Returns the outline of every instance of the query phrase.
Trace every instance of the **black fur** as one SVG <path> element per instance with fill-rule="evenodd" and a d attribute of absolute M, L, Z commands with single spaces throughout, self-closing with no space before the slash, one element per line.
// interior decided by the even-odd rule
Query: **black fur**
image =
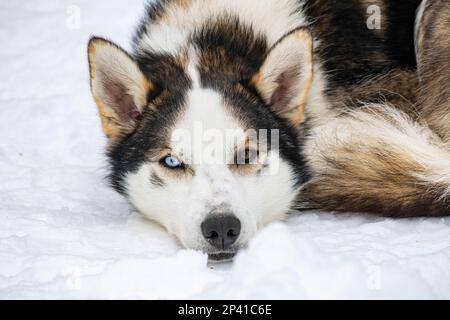
<path fill-rule="evenodd" d="M 158 162 L 160 159 L 153 157 L 157 152 L 169 145 L 169 140 L 171 135 L 170 128 L 173 127 L 183 111 L 186 93 L 190 85 L 184 74 L 181 78 L 172 78 L 178 85 L 175 89 L 173 85 L 171 92 L 165 87 L 161 88 L 161 92 L 151 103 L 159 112 L 153 112 L 148 108 L 142 116 L 142 120 L 138 124 L 134 132 L 124 137 L 115 145 L 111 147 L 108 153 L 112 170 L 110 177 L 111 184 L 115 189 L 121 193 L 125 193 L 123 182 L 123 178 L 127 173 L 136 171 L 143 162 L 148 161 Z"/>
<path fill-rule="evenodd" d="M 415 68 L 413 44 L 413 30 L 415 10 L 421 0 L 402 0 L 390 1 L 387 7 L 388 25 L 381 35 L 367 28 L 366 23 L 367 17 L 358 0 L 335 1 L 323 0 L 307 0 L 304 9 L 312 24 L 313 35 L 321 39 L 321 45 L 317 48 L 316 57 L 323 58 L 325 70 L 328 76 L 330 92 L 333 88 L 354 85 L 369 77 L 379 75 L 397 67 Z M 276 114 L 263 100 L 254 87 L 250 84 L 250 80 L 262 64 L 269 50 L 264 36 L 256 36 L 249 26 L 242 25 L 237 17 L 225 15 L 220 19 L 208 22 L 192 35 L 192 41 L 200 55 L 200 73 L 202 85 L 206 88 L 212 88 L 221 94 L 231 107 L 233 114 L 246 128 L 257 129 L 280 129 L 280 155 L 294 167 L 297 185 L 305 183 L 311 176 L 301 153 L 303 139 L 307 133 L 307 123 L 298 128 L 294 128 L 284 119 Z M 122 138 L 109 152 L 110 161 L 113 171 L 111 175 L 112 185 L 120 192 L 125 192 L 122 181 L 125 174 L 137 170 L 143 161 L 159 161 L 159 159 L 152 159 L 152 155 L 169 143 L 170 131 L 184 110 L 186 92 L 192 86 L 179 57 L 137 50 L 137 42 L 146 30 L 147 20 L 157 20 L 164 12 L 164 6 L 171 0 L 159 0 L 149 4 L 146 17 L 134 37 L 134 57 L 142 71 L 156 87 L 149 99 L 152 106 L 157 112 L 146 111 L 134 132 Z"/>
<path fill-rule="evenodd" d="M 405 67 L 416 68 L 416 62 L 414 42 L 414 29 L 416 12 L 422 0 L 398 0 L 394 1 L 388 1 L 387 8 L 388 21 L 389 21 L 386 40 L 386 46 L 391 58 L 401 67 Z"/>
<path fill-rule="evenodd" d="M 154 172 L 153 172 L 150 178 L 150 181 L 154 186 L 161 187 L 161 188 L 165 186 L 165 184 L 164 180 L 160 177 Z"/>
<path fill-rule="evenodd" d="M 262 64 L 268 49 L 264 38 L 254 38 L 253 32 L 233 17 L 227 17 L 223 20 L 209 24 L 195 35 L 193 41 L 204 60 L 201 64 L 200 75 L 203 87 L 213 89 L 220 93 L 229 104 L 236 118 L 248 129 L 278 129 L 280 134 L 280 156 L 291 164 L 295 171 L 295 185 L 305 184 L 309 177 L 309 172 L 300 151 L 302 147 L 301 129 L 294 128 L 284 119 L 272 112 L 270 106 L 266 105 L 256 91 L 250 84 L 250 80 Z M 125 193 L 123 179 L 126 174 L 137 170 L 144 161 L 159 161 L 159 159 L 152 159 L 151 155 L 169 144 L 170 130 L 183 112 L 187 90 L 191 87 L 191 83 L 180 61 L 171 56 L 135 50 L 134 57 L 142 71 L 157 88 L 158 94 L 152 96 L 150 103 L 157 112 L 145 111 L 134 132 L 124 137 L 109 150 L 109 155 L 112 172 L 110 179 L 113 186 L 118 192 Z"/>
<path fill-rule="evenodd" d="M 387 25 L 382 26 L 381 35 L 367 28 L 367 16 L 364 5 L 359 0 L 341 0 L 337 1 L 323 0 L 307 0 L 304 8 L 311 22 L 314 35 L 320 39 L 321 43 L 317 49 L 316 56 L 323 58 L 325 70 L 328 75 L 330 90 L 336 87 L 343 87 L 356 84 L 369 77 L 385 73 L 397 67 L 415 68 L 414 41 L 414 32 L 415 11 L 422 0 L 405 0 L 379 1 L 386 4 L 381 13 L 386 17 Z"/>

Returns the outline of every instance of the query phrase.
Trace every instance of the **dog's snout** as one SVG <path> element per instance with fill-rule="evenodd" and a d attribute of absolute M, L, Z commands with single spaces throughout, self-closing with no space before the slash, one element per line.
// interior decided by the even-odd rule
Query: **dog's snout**
<path fill-rule="evenodd" d="M 241 224 L 239 220 L 232 215 L 227 215 L 223 216 L 215 216 L 207 218 L 201 225 L 201 228 L 203 235 L 211 245 L 218 249 L 224 250 L 229 249 L 232 244 L 236 242 L 241 230 Z"/>

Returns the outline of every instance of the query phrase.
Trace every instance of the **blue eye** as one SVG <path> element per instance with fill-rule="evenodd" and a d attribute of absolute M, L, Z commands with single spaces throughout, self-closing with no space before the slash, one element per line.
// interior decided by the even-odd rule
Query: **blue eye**
<path fill-rule="evenodd" d="M 166 156 L 162 161 L 163 164 L 167 167 L 172 169 L 181 168 L 182 166 L 182 164 L 176 157 L 172 156 Z"/>

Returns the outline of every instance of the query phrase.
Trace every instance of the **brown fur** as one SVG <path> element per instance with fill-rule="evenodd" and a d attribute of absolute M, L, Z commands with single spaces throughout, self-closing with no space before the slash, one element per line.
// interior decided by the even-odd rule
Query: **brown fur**
<path fill-rule="evenodd" d="M 251 81 L 253 86 L 257 89 L 277 113 L 288 119 L 293 126 L 298 126 L 305 121 L 305 110 L 313 79 L 313 43 L 312 36 L 309 30 L 302 28 L 290 33 L 272 48 L 265 61 L 257 74 L 253 76 Z M 299 55 L 289 62 L 287 57 L 283 57 L 281 50 L 297 50 Z M 292 49 L 299 44 L 303 47 L 301 51 L 298 49 Z M 273 70 L 284 70 L 276 75 Z M 297 68 L 300 64 L 303 68 Z"/>
<path fill-rule="evenodd" d="M 449 206 L 439 198 L 439 193 L 432 193 L 424 180 L 421 184 L 410 172 L 423 172 L 424 168 L 410 159 L 401 154 L 391 154 L 388 148 L 359 149 L 358 146 L 344 146 L 332 154 L 323 155 L 323 160 L 326 164 L 327 170 L 318 174 L 302 191 L 301 200 L 308 203 L 308 208 L 319 208 L 323 210 L 329 210 L 349 212 L 366 212 L 398 217 L 431 216 L 441 216 L 448 215 L 450 211 Z"/>
<path fill-rule="evenodd" d="M 418 71 L 406 69 L 393 69 L 389 73 L 365 80 L 356 85 L 345 88 L 335 88 L 331 94 L 336 107 L 357 107 L 369 102 L 385 101 L 392 104 L 397 109 L 409 115 L 409 124 L 418 121 L 423 124 L 427 140 L 430 145 L 443 151 L 439 153 L 440 160 L 435 162 L 425 154 L 415 155 L 412 151 L 396 146 L 395 141 L 386 140 L 362 129 L 353 133 L 358 138 L 332 141 L 316 150 L 310 159 L 314 174 L 313 178 L 302 190 L 299 200 L 299 207 L 349 212 L 366 212 L 398 217 L 433 216 L 442 216 L 450 214 L 450 202 L 448 194 L 448 183 L 445 171 L 449 156 L 445 151 L 446 147 L 439 138 L 443 139 L 447 144 L 450 140 L 450 2 L 443 0 L 429 0 L 424 12 L 417 37 Z M 389 115 L 378 114 L 377 117 L 388 124 L 386 130 L 401 128 L 389 119 Z M 370 130 L 370 120 L 366 119 L 368 131 Z M 425 162 L 418 161 L 421 157 L 428 158 Z M 397 133 L 400 137 L 404 133 L 398 129 Z M 427 125 L 437 136 L 427 130 Z M 379 132 L 383 128 L 379 128 L 371 132 Z M 380 55 L 379 62 L 384 59 Z M 436 166 L 430 168 L 427 164 Z"/>
<path fill-rule="evenodd" d="M 418 71 L 406 69 L 393 69 L 389 73 L 365 80 L 355 85 L 344 88 L 339 86 L 330 93 L 337 108 L 349 107 L 353 109 L 366 103 L 385 101 L 409 116 L 409 123 L 416 121 L 424 125 L 427 143 L 443 151 L 436 153 L 441 159 L 430 159 L 434 153 L 426 154 L 429 149 L 425 148 L 422 154 L 414 155 L 413 151 L 396 146 L 396 141 L 384 140 L 379 129 L 367 134 L 363 128 L 354 133 L 358 138 L 341 141 L 337 138 L 321 148 L 310 158 L 314 173 L 313 179 L 303 188 L 299 199 L 300 207 L 349 212 L 366 212 L 398 217 L 433 216 L 441 216 L 450 214 L 450 204 L 446 172 L 449 156 L 446 151 L 450 137 L 450 2 L 443 0 L 429 0 L 423 15 L 417 37 L 417 51 Z M 378 114 L 388 125 L 386 130 L 397 130 L 396 124 L 391 122 L 388 115 Z M 366 118 L 367 129 L 369 132 L 371 120 Z M 420 157 L 428 158 L 424 163 L 419 161 Z M 381 64 L 384 59 L 382 55 L 377 59 Z M 388 129 L 389 123 L 396 128 Z M 380 132 L 380 137 L 376 136 L 374 132 Z M 398 129 L 398 136 L 404 134 Z M 443 144 L 439 137 L 447 144 Z"/>
<path fill-rule="evenodd" d="M 446 159 L 444 164 L 428 158 L 426 154 L 418 155 L 399 142 L 383 136 L 375 136 L 374 133 L 383 130 L 393 132 L 394 137 L 408 136 L 408 129 L 404 129 L 405 119 L 412 126 L 414 121 L 403 116 L 392 115 L 389 110 L 373 106 L 347 115 L 347 119 L 330 134 L 326 134 L 320 143 L 316 143 L 310 157 L 310 164 L 314 172 L 312 180 L 303 187 L 299 199 L 300 207 L 349 212 L 366 212 L 398 217 L 433 216 L 441 216 L 450 214 L 450 204 L 448 197 L 448 182 L 445 178 L 436 180 L 429 178 L 438 175 L 444 175 Z M 417 149 L 425 152 L 443 147 L 431 132 L 425 132 L 419 136 L 423 143 L 424 138 L 432 148 Z M 340 138 L 340 132 L 345 131 L 349 121 L 356 124 L 346 138 Z M 438 153 L 440 157 L 447 157 L 450 155 Z M 413 137 L 407 143 L 414 144 Z M 377 122 L 382 125 L 370 127 Z"/>
<path fill-rule="evenodd" d="M 335 10 L 335 5 L 333 1 L 325 0 L 314 0 L 309 2 L 309 6 L 308 10 L 311 15 L 318 18 L 312 23 L 312 32 L 313 36 L 326 41 L 321 41 L 315 50 L 315 54 L 323 58 L 330 47 L 337 45 L 331 40 L 336 40 L 336 30 L 333 26 L 337 25 L 339 21 L 346 18 L 338 15 L 337 17 L 332 14 Z M 332 64 L 343 70 L 357 70 L 362 65 L 369 65 L 374 66 L 380 69 L 390 64 L 391 60 L 385 52 L 377 50 L 367 50 L 363 57 L 358 57 L 358 59 L 348 59 L 354 55 L 353 48 L 354 43 L 341 42 L 339 49 L 340 54 L 327 58 L 332 60 Z M 362 17 L 367 18 L 367 7 L 372 4 L 376 4 L 383 8 L 385 0 L 357 0 L 361 9 Z M 376 30 L 368 30 L 366 23 L 366 18 L 361 22 L 359 32 L 368 37 L 380 32 Z M 351 9 L 355 4 L 348 0 L 347 7 Z M 382 21 L 382 29 L 387 25 Z"/>
<path fill-rule="evenodd" d="M 139 108 L 145 107 L 147 93 L 153 90 L 153 86 L 140 72 L 137 68 L 133 68 L 129 69 L 130 73 L 113 81 L 108 78 L 112 76 L 106 70 L 104 63 L 97 61 L 97 57 L 98 51 L 112 51 L 119 57 L 123 66 L 129 65 L 134 63 L 131 59 L 123 50 L 111 43 L 103 39 L 97 38 L 92 38 L 89 43 L 88 48 L 88 53 L 90 72 L 91 87 L 94 99 L 98 108 L 103 130 L 105 134 L 112 142 L 117 140 L 123 135 L 132 131 L 134 126 L 135 118 L 139 116 Z M 100 67 L 97 63 L 103 64 Z"/>
<path fill-rule="evenodd" d="M 418 69 L 420 81 L 419 99 L 419 103 L 421 107 L 421 121 L 427 125 L 432 129 L 446 142 L 450 142 L 450 3 L 446 0 L 434 0 L 427 2 L 427 6 L 424 12 L 419 30 L 417 39 Z"/>
<path fill-rule="evenodd" d="M 418 82 L 417 73 L 413 70 L 397 68 L 386 74 L 368 79 L 359 84 L 345 88 L 338 88 L 333 91 L 333 100 L 334 104 L 338 109 L 358 107 L 367 102 L 387 102 L 416 119 L 418 115 L 417 98 Z"/>
<path fill-rule="evenodd" d="M 211 22 L 210 28 L 197 30 L 196 36 L 199 40 L 199 45 L 202 47 L 199 53 L 198 64 L 199 72 L 207 78 L 213 78 L 222 77 L 224 81 L 233 82 L 245 82 L 255 73 L 262 62 L 267 49 L 267 44 L 264 38 L 256 35 L 239 25 L 238 21 L 227 17 L 223 17 Z M 245 43 L 246 46 L 232 48 L 228 46 L 234 43 Z M 221 45 L 214 46 L 208 45 L 212 39 Z M 254 64 L 249 64 L 247 61 L 250 54 L 254 60 Z"/>
<path fill-rule="evenodd" d="M 243 176 L 247 175 L 251 175 L 262 170 L 265 165 L 266 155 L 261 154 L 259 147 L 261 147 L 260 143 L 256 143 L 252 142 L 253 138 L 247 137 L 245 144 L 246 145 L 242 147 L 236 146 L 235 154 L 235 158 L 232 164 L 229 165 L 230 170 Z"/>
<path fill-rule="evenodd" d="M 175 8 L 180 7 L 184 9 L 185 10 L 189 9 L 192 3 L 192 0 L 168 0 L 165 6 L 160 7 L 156 10 L 154 12 L 153 22 L 158 23 L 159 21 L 166 20 L 167 18 L 168 13 Z"/>
<path fill-rule="evenodd" d="M 383 10 L 388 10 L 385 0 L 366 0 L 344 3 L 339 14 L 333 15 L 335 2 L 326 0 L 310 0 L 308 10 L 314 16 L 316 21 L 311 21 L 312 34 L 321 40 L 314 53 L 318 61 L 331 62 L 327 69 L 330 82 L 326 94 L 335 110 L 351 109 L 356 110 L 368 103 L 388 102 L 410 117 L 410 122 L 419 121 L 431 128 L 439 137 L 430 133 L 426 138 L 439 149 L 442 145 L 439 138 L 450 143 L 450 66 L 449 62 L 450 42 L 450 2 L 443 0 L 430 0 L 424 14 L 418 36 L 418 71 L 393 63 L 393 59 L 382 44 L 387 40 L 387 22 Z M 441 169 L 446 163 L 446 159 L 430 169 L 415 155 L 395 144 L 396 135 L 392 134 L 391 140 L 379 138 L 384 127 L 375 127 L 369 134 L 365 135 L 364 125 L 372 125 L 369 118 L 356 134 L 363 139 L 336 141 L 328 140 L 326 145 L 309 158 L 312 171 L 312 180 L 302 188 L 299 205 L 327 210 L 369 212 L 400 217 L 425 215 L 436 216 L 450 214 L 450 208 L 447 177 L 432 179 L 445 173 Z M 254 34 L 228 18 L 222 21 L 218 20 L 211 29 L 197 30 L 198 45 L 205 45 L 200 49 L 199 64 L 202 81 L 217 83 L 221 81 L 233 84 L 233 90 L 246 92 L 249 88 L 258 91 L 271 107 L 279 105 L 286 106 L 293 96 L 293 108 L 274 110 L 285 116 L 289 112 L 289 119 L 294 126 L 303 123 L 306 99 L 312 82 L 312 43 L 310 32 L 299 32 L 299 40 L 308 42 L 309 51 L 297 62 L 306 64 L 310 68 L 297 72 L 288 69 L 272 78 L 273 74 L 260 72 L 267 61 L 276 63 L 283 60 L 278 57 L 270 61 L 270 52 L 263 37 Z M 165 83 L 163 89 L 149 105 L 152 110 L 163 103 L 170 89 L 183 83 L 190 84 L 185 74 L 188 52 L 182 52 L 179 57 L 167 56 L 150 59 L 140 58 L 140 68 L 150 83 Z M 381 30 L 368 30 L 363 20 L 359 19 L 354 27 L 360 26 L 351 41 L 341 41 L 338 46 L 336 40 L 349 38 L 352 31 L 350 24 L 345 25 L 342 33 L 336 32 L 337 28 L 329 28 L 337 24 L 343 13 L 352 13 L 354 7 L 362 9 L 362 19 L 367 15 L 367 7 L 374 4 L 381 6 L 382 14 Z M 112 139 L 123 133 L 123 124 L 129 114 L 125 111 L 122 115 L 94 94 L 102 119 L 105 132 Z M 193 172 L 188 167 L 174 171 L 158 166 L 158 173 L 151 177 L 153 184 L 160 184 L 165 177 L 193 176 Z M 163 8 L 155 13 L 154 20 L 165 19 L 170 8 L 181 6 L 186 9 L 192 4 L 190 0 L 172 0 Z M 307 75 L 299 91 L 291 95 L 292 79 Z M 231 168 L 243 175 L 256 172 L 262 165 Z M 400 134 L 406 135 L 388 115 L 378 114 L 384 121 Z M 365 37 L 383 41 L 371 42 L 360 50 L 355 50 Z M 89 52 L 92 79 L 97 67 L 92 63 L 95 51 L 92 47 Z M 246 39 L 248 46 L 226 47 L 227 43 L 240 43 Z M 336 69 L 342 75 L 331 80 Z M 145 91 L 151 91 L 153 87 L 145 85 Z M 129 105 L 130 101 L 120 100 L 121 104 Z M 356 59 L 348 59 L 356 54 Z M 353 117 L 345 114 L 340 117 Z"/>

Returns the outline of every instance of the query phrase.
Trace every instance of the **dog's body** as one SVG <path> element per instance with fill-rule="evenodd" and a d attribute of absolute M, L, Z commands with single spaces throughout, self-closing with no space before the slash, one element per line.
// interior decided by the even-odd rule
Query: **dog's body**
<path fill-rule="evenodd" d="M 152 2 L 134 39 L 132 56 L 104 39 L 92 38 L 89 47 L 92 91 L 100 111 L 104 131 L 110 139 L 108 155 L 111 161 L 113 186 L 146 216 L 162 224 L 187 247 L 203 250 L 218 259 L 225 258 L 246 244 L 259 227 L 282 218 L 293 209 L 313 208 L 340 211 L 371 212 L 395 216 L 440 215 L 449 214 L 450 158 L 446 142 L 450 136 L 448 120 L 450 70 L 443 59 L 429 58 L 439 53 L 430 39 L 439 40 L 441 53 L 448 59 L 448 22 L 450 7 L 443 1 L 435 1 L 431 4 L 419 1 L 357 0 L 342 1 L 312 0 L 163 0 Z M 220 148 L 196 147 L 185 135 L 195 135 L 199 130 L 204 134 L 199 141 L 221 140 Z M 265 148 L 251 139 L 249 131 L 262 129 L 271 131 Z M 244 162 L 226 160 L 239 158 L 240 150 L 244 155 Z M 441 73 L 439 79 L 434 79 L 431 69 Z M 234 132 L 232 139 L 222 139 L 229 131 Z M 260 142 L 263 134 L 259 131 L 256 136 Z M 437 104 L 439 116 L 432 110 Z M 435 17 L 439 11 L 443 19 Z"/>

